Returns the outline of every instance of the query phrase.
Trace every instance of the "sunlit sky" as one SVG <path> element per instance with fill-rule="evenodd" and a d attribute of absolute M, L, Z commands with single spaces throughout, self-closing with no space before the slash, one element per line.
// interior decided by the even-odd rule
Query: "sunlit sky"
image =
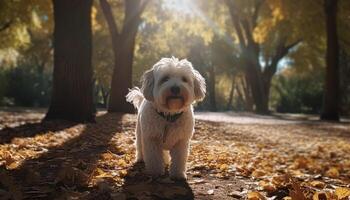
<path fill-rule="evenodd" d="M 173 9 L 174 11 L 186 13 L 187 14 L 191 14 L 192 12 L 191 4 L 193 4 L 188 0 L 166 0 L 165 2 L 164 0 L 164 5 L 169 8 Z"/>

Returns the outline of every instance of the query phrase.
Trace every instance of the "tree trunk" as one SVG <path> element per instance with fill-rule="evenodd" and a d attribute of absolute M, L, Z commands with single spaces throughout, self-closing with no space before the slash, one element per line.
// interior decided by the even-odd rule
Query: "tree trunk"
<path fill-rule="evenodd" d="M 104 108 L 107 108 L 108 103 L 109 93 L 108 89 L 105 89 L 102 85 L 101 87 L 101 91 L 102 95 L 103 103 Z"/>
<path fill-rule="evenodd" d="M 244 109 L 249 112 L 252 112 L 253 110 L 253 105 L 254 105 L 252 96 L 251 92 L 251 88 L 249 84 L 250 83 L 247 79 L 247 78 L 246 74 L 244 78 L 241 78 L 241 82 L 244 94 L 245 109 L 244 107 Z"/>
<path fill-rule="evenodd" d="M 258 60 L 258 55 L 257 50 L 249 48 L 249 51 L 245 53 L 247 56 L 245 62 L 246 63 L 245 68 L 246 79 L 249 84 L 254 102 L 255 106 L 255 109 L 256 113 L 262 114 L 266 114 L 269 112 L 268 107 L 268 98 L 266 94 L 264 92 L 264 86 L 263 82 L 262 77 L 261 67 Z"/>
<path fill-rule="evenodd" d="M 132 86 L 132 69 L 134 53 L 134 45 L 135 41 L 136 33 L 134 38 L 131 34 L 127 40 L 132 40 L 123 42 L 121 50 L 117 48 L 119 47 L 114 47 L 117 53 L 116 56 L 116 60 L 113 74 L 112 78 L 110 95 L 109 97 L 108 112 L 117 112 L 130 113 L 134 112 L 134 108 L 130 103 L 126 102 L 125 97 Z"/>
<path fill-rule="evenodd" d="M 62 119 L 81 122 L 94 121 L 94 114 L 95 110 L 93 104 L 92 67 L 91 63 L 92 47 L 91 14 L 92 0 L 53 0 L 55 29 L 54 27 L 54 59 L 53 88 L 51 102 L 48 112 L 45 119 Z"/>
<path fill-rule="evenodd" d="M 141 22 L 140 16 L 146 4 L 140 0 L 125 0 L 125 17 L 122 28 L 120 32 L 119 31 L 109 4 L 106 0 L 99 0 L 110 31 L 115 61 L 114 69 L 112 77 L 108 108 L 108 112 L 117 112 L 130 113 L 134 112 L 134 108 L 130 103 L 126 102 L 125 97 L 132 86 L 132 70 L 134 54 L 135 41 L 139 25 Z"/>
<path fill-rule="evenodd" d="M 230 110 L 232 107 L 232 103 L 234 94 L 235 84 L 235 77 L 232 77 L 231 88 L 230 90 L 229 97 L 226 107 L 227 110 Z"/>
<path fill-rule="evenodd" d="M 338 61 L 339 51 L 337 31 L 337 0 L 325 0 L 324 3 L 326 18 L 327 45 L 326 60 L 326 73 L 324 89 L 323 107 L 321 115 L 321 120 L 330 120 L 339 121 L 339 105 L 338 107 L 339 99 L 339 70 Z"/>

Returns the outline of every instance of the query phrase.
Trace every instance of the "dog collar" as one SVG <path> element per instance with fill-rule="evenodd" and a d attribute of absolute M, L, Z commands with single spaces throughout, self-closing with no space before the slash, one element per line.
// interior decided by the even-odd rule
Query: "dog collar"
<path fill-rule="evenodd" d="M 159 115 L 167 121 L 170 122 L 174 122 L 179 118 L 180 118 L 183 113 L 184 112 L 174 114 L 172 115 L 167 115 L 163 112 L 158 112 L 157 110 L 158 115 Z"/>

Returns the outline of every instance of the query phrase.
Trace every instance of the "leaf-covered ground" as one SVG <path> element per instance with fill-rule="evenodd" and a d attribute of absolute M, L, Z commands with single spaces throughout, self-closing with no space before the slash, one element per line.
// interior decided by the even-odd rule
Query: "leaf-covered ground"
<path fill-rule="evenodd" d="M 156 179 L 146 176 L 143 172 L 144 165 L 134 165 L 134 133 L 136 115 L 127 115 L 99 113 L 96 124 L 76 124 L 62 121 L 40 122 L 43 113 L 30 111 L 24 112 L 0 111 L 0 199 L 145 199 L 292 199 L 350 199 L 350 125 L 346 123 L 322 123 L 318 122 L 280 123 L 237 123 L 217 122 L 197 120 L 188 165 L 188 182 L 174 182 L 166 176 Z"/>

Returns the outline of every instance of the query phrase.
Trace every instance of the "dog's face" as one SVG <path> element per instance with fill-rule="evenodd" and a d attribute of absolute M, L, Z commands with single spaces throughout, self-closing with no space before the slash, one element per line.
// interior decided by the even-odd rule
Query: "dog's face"
<path fill-rule="evenodd" d="M 195 101 L 200 101 L 204 98 L 206 90 L 205 80 L 192 66 L 190 62 L 186 60 L 179 60 L 175 58 L 163 58 L 153 66 L 151 70 L 149 70 L 144 74 L 142 87 L 141 89 L 146 99 L 153 102 L 160 111 L 172 113 L 181 112 Z"/>

